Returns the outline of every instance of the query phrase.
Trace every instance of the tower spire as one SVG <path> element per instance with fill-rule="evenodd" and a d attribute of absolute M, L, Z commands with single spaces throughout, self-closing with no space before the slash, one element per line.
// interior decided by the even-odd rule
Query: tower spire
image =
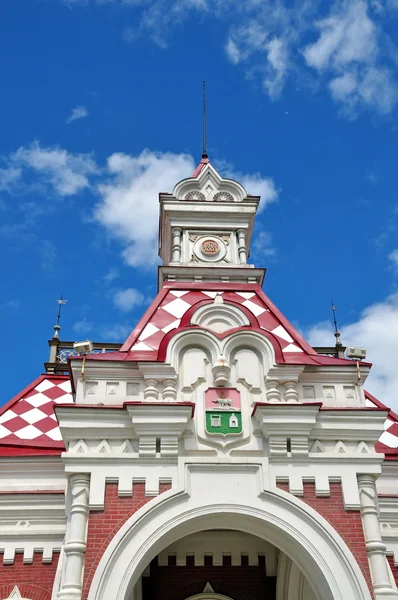
<path fill-rule="evenodd" d="M 331 299 L 331 305 L 333 316 L 334 327 L 335 331 L 334 330 L 334 335 L 336 339 L 336 348 L 342 346 L 341 340 L 340 337 L 341 334 L 338 330 L 336 315 L 336 311 L 338 310 L 335 306 L 333 302 L 333 299 Z"/>
<path fill-rule="evenodd" d="M 208 158 L 207 147 L 207 133 L 206 112 L 206 82 L 204 79 L 203 84 L 203 149 L 202 156 L 203 160 Z"/>
<path fill-rule="evenodd" d="M 67 300 L 64 300 L 63 297 L 62 292 L 60 298 L 55 301 L 58 303 L 58 308 L 57 321 L 55 326 L 54 327 L 54 331 L 53 338 L 58 338 L 59 336 L 59 332 L 61 328 L 60 325 L 61 312 L 62 306 L 63 305 L 67 303 Z"/>

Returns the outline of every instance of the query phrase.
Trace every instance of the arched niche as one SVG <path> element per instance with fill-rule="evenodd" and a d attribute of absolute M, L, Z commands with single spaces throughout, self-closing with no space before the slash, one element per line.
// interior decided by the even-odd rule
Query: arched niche
<path fill-rule="evenodd" d="M 275 352 L 272 344 L 270 340 L 260 333 L 249 331 L 245 331 L 232 334 L 225 339 L 223 350 L 224 354 L 232 364 L 239 357 L 239 353 L 252 353 L 253 357 L 256 357 L 258 370 L 257 368 L 256 380 L 259 381 L 264 378 L 272 367 L 276 365 Z M 248 364 L 244 365 L 242 360 L 241 368 L 241 377 L 250 378 L 250 371 Z"/>
<path fill-rule="evenodd" d="M 217 334 L 221 334 L 233 329 L 240 327 L 250 326 L 250 322 L 246 314 L 242 310 L 235 306 L 223 303 L 220 296 L 220 301 L 215 300 L 213 303 L 202 306 L 196 310 L 191 319 L 191 324 L 196 325 L 211 330 Z"/>

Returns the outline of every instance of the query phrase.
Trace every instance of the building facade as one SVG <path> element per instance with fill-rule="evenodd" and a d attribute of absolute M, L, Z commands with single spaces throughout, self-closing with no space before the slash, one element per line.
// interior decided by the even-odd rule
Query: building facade
<path fill-rule="evenodd" d="M 259 197 L 250 196 L 238 182 L 222 178 L 205 156 L 192 175 L 176 184 L 172 194 L 160 194 L 159 266 L 159 293 L 124 344 L 98 344 L 78 356 L 71 343 L 61 341 L 56 327 L 44 373 L 3 408 L 0 417 L 0 599 L 53 600 L 376 600 L 398 597 L 398 416 L 363 389 L 371 364 L 344 358 L 344 348 L 313 349 L 262 291 L 265 270 L 247 263 Z"/>

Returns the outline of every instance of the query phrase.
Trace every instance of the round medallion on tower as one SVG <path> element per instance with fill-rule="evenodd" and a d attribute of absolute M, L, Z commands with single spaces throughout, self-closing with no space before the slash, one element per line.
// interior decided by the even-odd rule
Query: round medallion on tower
<path fill-rule="evenodd" d="M 212 262 L 216 262 L 220 261 L 225 257 L 226 253 L 226 248 L 225 244 L 222 240 L 215 236 L 200 236 L 196 241 L 193 248 L 193 252 L 196 258 L 201 261 Z"/>
<path fill-rule="evenodd" d="M 219 242 L 213 239 L 205 239 L 201 244 L 201 249 L 203 253 L 207 256 L 213 257 L 213 256 L 217 255 L 220 249 Z"/>

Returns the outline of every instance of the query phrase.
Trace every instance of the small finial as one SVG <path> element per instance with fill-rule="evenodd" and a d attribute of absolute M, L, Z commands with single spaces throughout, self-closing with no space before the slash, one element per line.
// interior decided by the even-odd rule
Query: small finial
<path fill-rule="evenodd" d="M 207 147 L 207 136 L 206 115 L 206 81 L 203 81 L 203 147 L 202 158 L 208 158 Z"/>
<path fill-rule="evenodd" d="M 340 338 L 340 332 L 338 331 L 336 315 L 336 311 L 338 310 L 335 306 L 333 302 L 333 299 L 331 299 L 331 305 L 333 316 L 334 328 L 335 330 L 334 335 L 336 339 L 336 347 L 341 347 L 342 345 Z"/>
<path fill-rule="evenodd" d="M 61 328 L 60 325 L 61 312 L 62 306 L 63 305 L 67 303 L 67 300 L 64 300 L 62 295 L 61 293 L 61 297 L 55 301 L 58 303 L 59 309 L 58 307 L 57 321 L 55 326 L 54 327 L 54 333 L 53 338 L 58 338 L 59 336 L 59 332 Z"/>

